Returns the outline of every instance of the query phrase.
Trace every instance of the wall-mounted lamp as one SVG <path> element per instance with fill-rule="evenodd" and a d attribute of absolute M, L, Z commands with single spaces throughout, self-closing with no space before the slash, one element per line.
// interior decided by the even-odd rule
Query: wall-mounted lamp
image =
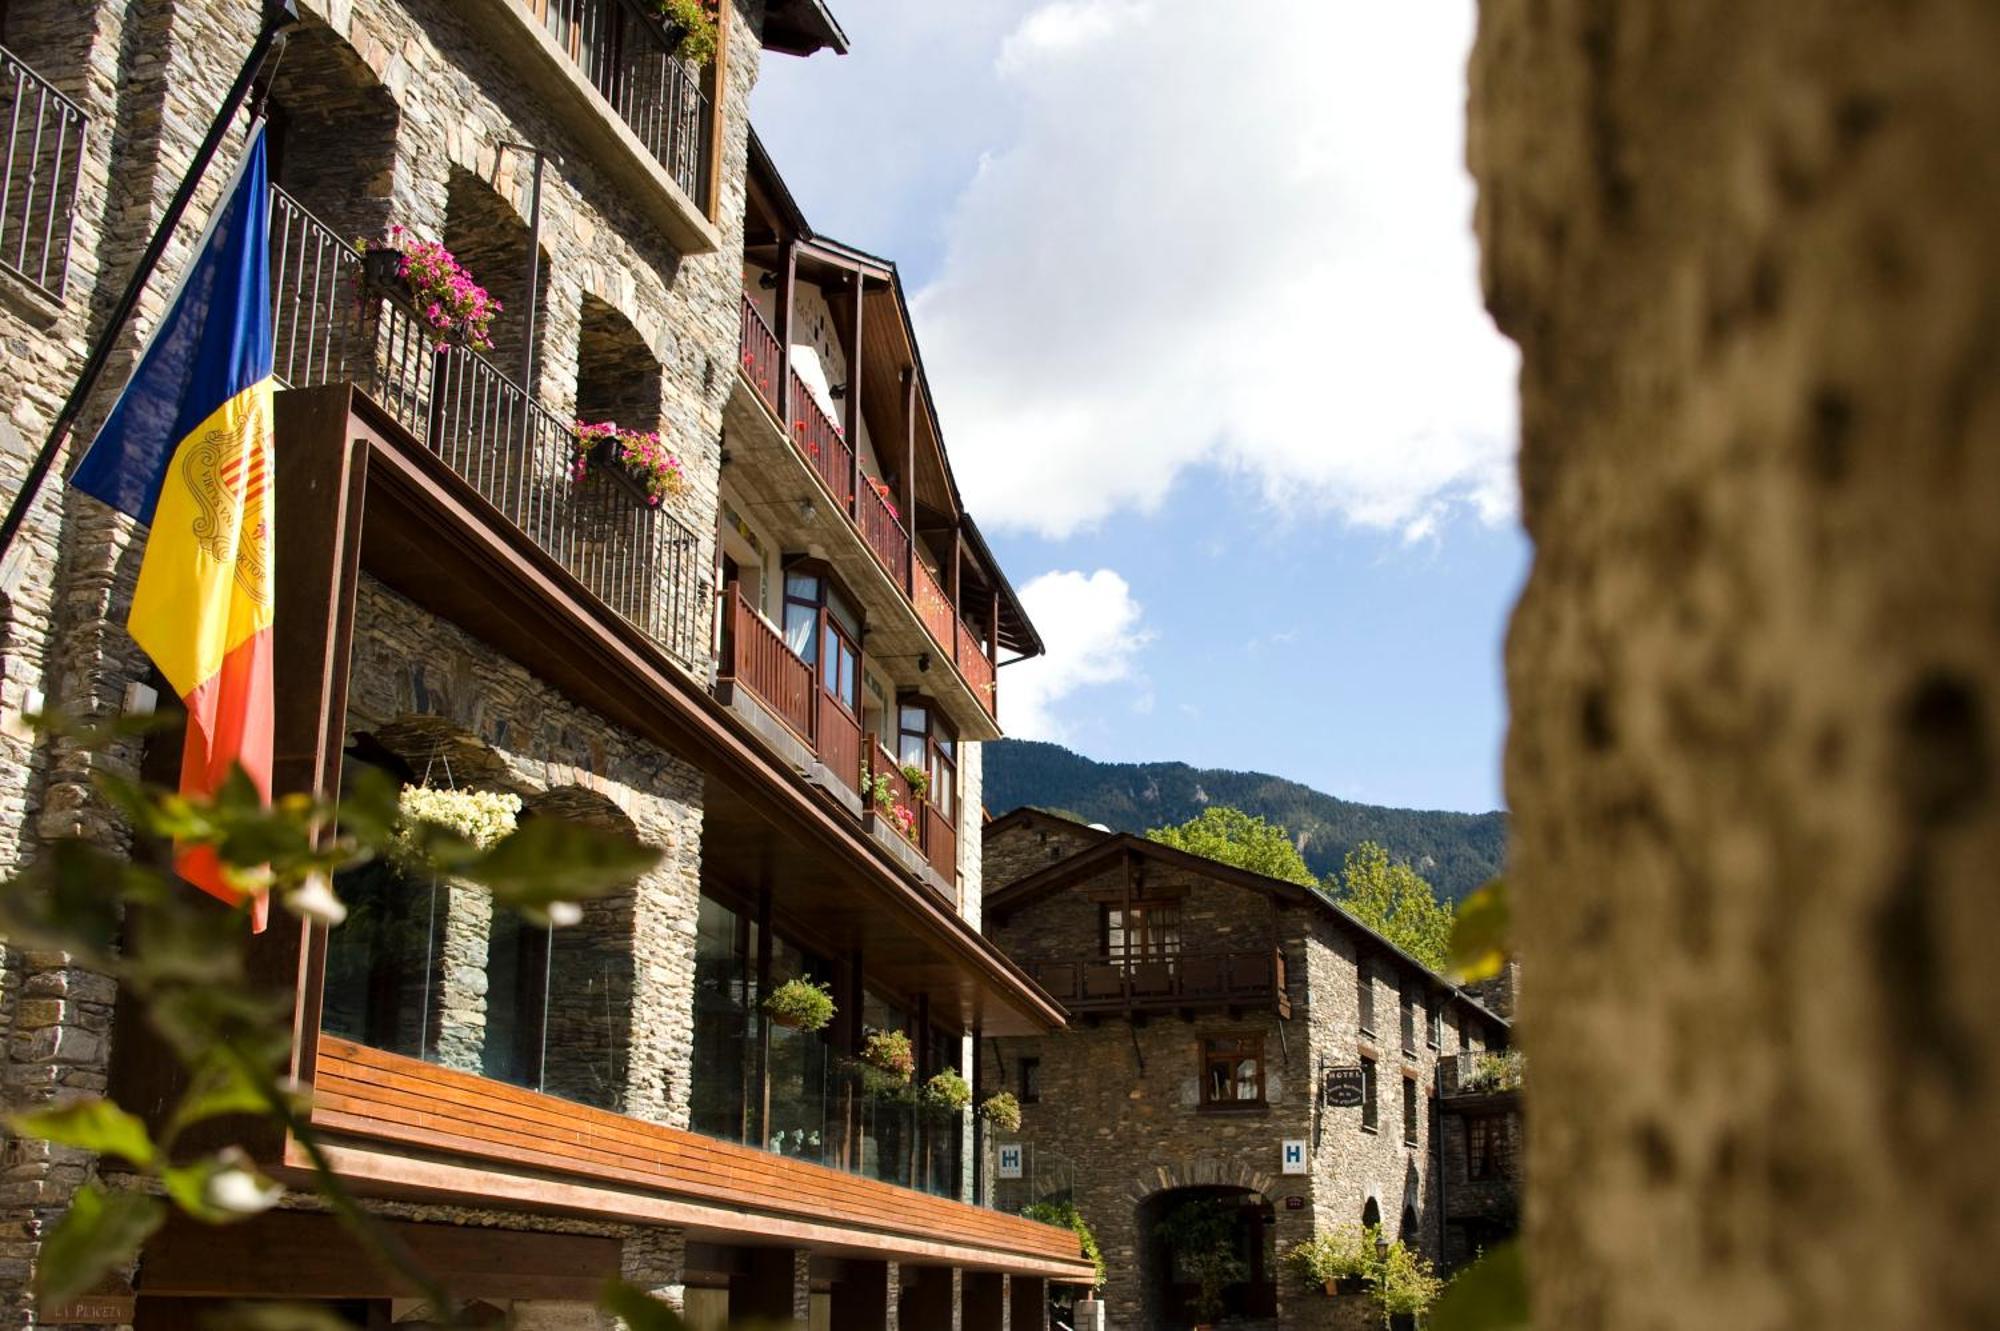
<path fill-rule="evenodd" d="M 778 284 L 778 277 L 775 271 L 768 270 L 761 273 L 758 280 L 759 287 L 764 290 L 774 290 Z"/>
<path fill-rule="evenodd" d="M 929 652 L 921 652 L 917 660 L 917 665 L 920 673 L 927 673 L 931 666 L 931 658 Z"/>
<path fill-rule="evenodd" d="M 817 517 L 817 511 L 814 502 L 809 496 L 799 501 L 799 516 L 802 522 L 813 523 Z"/>
<path fill-rule="evenodd" d="M 848 385 L 844 382 L 830 385 L 828 391 L 830 398 L 834 400 L 843 400 L 847 394 Z"/>

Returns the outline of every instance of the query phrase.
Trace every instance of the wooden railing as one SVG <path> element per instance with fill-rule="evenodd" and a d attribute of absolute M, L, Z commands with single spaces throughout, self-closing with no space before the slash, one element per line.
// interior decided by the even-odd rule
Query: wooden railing
<path fill-rule="evenodd" d="M 836 777 L 852 789 L 859 787 L 861 773 L 862 741 L 860 724 L 824 689 L 818 691 L 818 717 L 817 744 L 820 761 Z"/>
<path fill-rule="evenodd" d="M 741 1212 L 744 1226 L 759 1226 L 758 1214 L 854 1226 L 911 1240 L 914 1257 L 925 1243 L 945 1238 L 1087 1281 L 1092 1273 L 1070 1231 L 665 1125 L 643 1121 L 322 1034 L 318 1036 L 309 1121 L 322 1133 L 384 1142 L 458 1159 L 470 1158 L 602 1189 L 608 1206 L 619 1192 L 638 1191 Z"/>
<path fill-rule="evenodd" d="M 0 265 L 60 303 L 65 294 L 77 184 L 82 171 L 87 119 L 78 105 L 51 85 L 14 54 L 0 46 L 0 123 L 8 136 L 0 148 Z"/>
<path fill-rule="evenodd" d="M 789 370 L 792 421 L 791 434 L 794 445 L 822 478 L 844 513 L 851 513 L 853 494 L 853 457 L 851 449 L 839 430 L 818 404 L 796 370 Z"/>
<path fill-rule="evenodd" d="M 1259 950 L 1130 955 L 1030 961 L 1026 968 L 1043 988 L 1073 1011 L 1100 1009 L 1166 1009 L 1206 1006 L 1274 1006 L 1288 1014 L 1284 957 L 1275 947 Z"/>
<path fill-rule="evenodd" d="M 893 580 L 907 593 L 906 583 L 910 549 L 910 538 L 898 516 L 893 510 L 888 500 L 876 489 L 872 479 L 864 475 L 858 503 L 860 529 L 865 541 Z"/>
<path fill-rule="evenodd" d="M 778 402 L 779 375 L 785 371 L 784 360 L 776 336 L 762 316 L 750 295 L 746 291 L 742 296 L 740 344 L 742 349 L 742 373 L 774 415 L 780 414 Z"/>
<path fill-rule="evenodd" d="M 971 632 L 961 620 L 956 626 L 957 662 L 962 675 L 988 714 L 995 715 L 997 706 L 995 669 L 993 663 L 985 654 L 977 635 Z"/>
<path fill-rule="evenodd" d="M 947 885 L 955 887 L 958 868 L 958 854 L 956 830 L 951 819 L 927 800 L 923 805 L 923 821 L 922 846 L 927 860 Z"/>
<path fill-rule="evenodd" d="M 879 738 L 871 734 L 867 745 L 870 761 L 869 777 L 873 780 L 887 780 L 891 800 L 915 810 L 918 800 L 894 755 L 880 742 Z"/>
<path fill-rule="evenodd" d="M 813 743 L 816 693 L 812 668 L 791 651 L 778 631 L 770 625 L 742 595 L 738 584 L 731 583 L 725 598 L 725 637 L 721 676 L 751 691 L 781 721 L 809 746 Z"/>
<path fill-rule="evenodd" d="M 463 347 L 437 348 L 431 331 L 402 301 L 371 292 L 357 299 L 358 252 L 281 190 L 273 189 L 271 249 L 277 377 L 291 389 L 344 381 L 358 385 L 527 537 L 561 564 L 602 602 L 690 669 L 708 657 L 710 607 L 700 587 L 700 544 L 693 531 L 666 510 L 652 506 L 624 475 L 593 468 L 579 481 L 572 472 L 575 444 L 569 425 L 479 354 Z"/>
<path fill-rule="evenodd" d="M 933 575 L 919 560 L 915 567 L 915 584 L 912 590 L 912 601 L 918 616 L 946 656 L 950 655 L 956 628 L 957 618 L 949 600 Z"/>

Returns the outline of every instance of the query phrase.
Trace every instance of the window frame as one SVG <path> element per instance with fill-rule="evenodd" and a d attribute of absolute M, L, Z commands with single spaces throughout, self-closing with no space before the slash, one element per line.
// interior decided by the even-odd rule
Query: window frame
<path fill-rule="evenodd" d="M 1497 1160 L 1498 1135 L 1503 1129 L 1502 1115 L 1494 1114 L 1473 1114 L 1465 1117 L 1465 1182 L 1488 1182 L 1500 1176 Z M 1479 1144 L 1475 1151 L 1475 1136 Z"/>
<path fill-rule="evenodd" d="M 955 822 L 959 812 L 958 759 L 959 737 L 948 719 L 932 700 L 916 695 L 906 695 L 896 700 L 896 745 L 894 751 L 898 765 L 918 765 L 925 773 L 930 785 L 924 801 L 946 818 Z M 925 720 L 921 731 L 909 729 L 906 713 L 920 713 Z M 922 753 L 922 760 L 911 764 L 905 745 L 915 740 Z"/>
<path fill-rule="evenodd" d="M 1429 995 L 1426 1007 L 1426 1040 L 1428 1049 L 1437 1050 L 1442 1047 L 1445 1027 L 1445 1002 L 1441 995 L 1434 993 Z"/>
<path fill-rule="evenodd" d="M 1016 1098 L 1021 1105 L 1041 1103 L 1040 1083 L 1041 1060 L 1038 1055 L 1018 1057 L 1016 1075 L 1017 1087 Z"/>
<path fill-rule="evenodd" d="M 1402 1078 L 1403 1086 L 1403 1139 L 1406 1146 L 1418 1146 L 1421 1139 L 1421 1098 L 1417 1080 L 1414 1076 L 1406 1075 Z"/>
<path fill-rule="evenodd" d="M 1379 1132 L 1379 1066 L 1377 1058 L 1363 1053 L 1358 1059 L 1362 1071 L 1363 1091 L 1361 1130 L 1372 1134 Z"/>
<path fill-rule="evenodd" d="M 794 560 L 782 568 L 778 631 L 783 641 L 810 669 L 816 691 L 835 702 L 858 725 L 862 719 L 861 691 L 867 663 L 859 633 L 846 622 L 850 618 L 858 625 L 862 619 L 853 609 L 853 599 L 837 584 L 830 569 L 813 560 Z M 846 696 L 839 689 L 838 672 L 831 688 L 826 677 L 829 661 L 837 659 L 828 650 L 829 642 L 839 651 L 851 655 L 852 671 Z M 791 624 L 793 607 L 810 612 L 813 626 L 807 642 L 810 654 L 799 652 L 791 645 Z M 812 579 L 817 591 L 810 599 L 793 590 L 793 578 Z"/>
<path fill-rule="evenodd" d="M 1129 965 L 1141 962 L 1166 961 L 1179 957 L 1183 951 L 1181 902 L 1178 898 L 1150 898 L 1130 901 L 1104 902 L 1099 903 L 1098 940 L 1100 958 L 1110 962 Z M 1118 929 L 1121 945 L 1114 949 L 1112 942 L 1112 918 L 1115 912 L 1120 918 Z M 1131 943 L 1136 931 L 1141 935 L 1141 946 L 1136 952 Z M 1157 922 L 1155 916 L 1168 916 L 1166 922 Z M 1170 929 L 1171 938 L 1163 937 Z"/>
<path fill-rule="evenodd" d="M 1362 1033 L 1373 1036 L 1376 1032 L 1375 1023 L 1376 1016 L 1375 991 L 1373 968 L 1368 958 L 1358 956 L 1356 963 L 1357 977 L 1356 988 L 1357 1010 L 1357 1027 Z"/>
<path fill-rule="evenodd" d="M 1263 1036 L 1259 1034 L 1205 1036 L 1201 1042 L 1200 1081 L 1200 1109 L 1211 1112 L 1229 1112 L 1263 1108 L 1267 1106 L 1267 1073 Z M 1227 1084 L 1232 1088 L 1229 1098 L 1217 1098 L 1211 1094 L 1211 1070 L 1226 1061 L 1231 1069 Z M 1247 1060 L 1255 1064 L 1255 1098 L 1243 1098 L 1233 1093 L 1241 1081 L 1240 1064 Z M 1226 1051 L 1217 1047 L 1224 1045 L 1234 1046 Z"/>

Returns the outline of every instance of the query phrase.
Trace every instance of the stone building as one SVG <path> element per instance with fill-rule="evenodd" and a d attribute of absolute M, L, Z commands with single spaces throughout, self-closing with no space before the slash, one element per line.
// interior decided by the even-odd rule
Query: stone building
<path fill-rule="evenodd" d="M 995 667 L 1041 644 L 958 497 L 894 264 L 814 234 L 746 122 L 760 59 L 846 48 L 821 0 L 723 0 L 717 55 L 697 68 L 642 0 L 298 0 L 299 20 L 256 84 L 269 132 L 277 374 L 277 789 L 332 793 L 370 767 L 411 786 L 511 796 L 518 815 L 614 826 L 665 853 L 659 867 L 564 930 L 533 928 L 466 888 L 375 865 L 338 883 L 353 913 L 333 931 L 277 926 L 251 943 L 254 966 L 296 996 L 294 1068 L 316 1090 L 311 1122 L 343 1177 L 459 1295 L 533 1326 L 578 1323 L 604 1277 L 621 1274 L 684 1308 L 697 1327 L 748 1316 L 837 1329 L 1040 1326 L 1048 1283 L 1088 1278 L 1073 1235 L 992 1209 L 970 1119 L 863 1086 L 854 1059 L 868 1031 L 909 1033 L 923 1076 L 970 1067 L 980 1038 L 1050 1033 L 1065 1016 L 980 934 L 980 743 L 995 737 Z M 0 472 L 12 493 L 260 25 L 256 0 L 8 0 L 0 6 L 1 111 L 36 130 L 6 140 L 0 224 Z M 47 837 L 81 835 L 122 850 L 132 837 L 88 783 L 93 768 L 172 775 L 177 737 L 91 752 L 35 739 L 21 718 L 48 703 L 99 717 L 153 705 L 162 684 L 124 632 L 143 534 L 98 503 L 50 485 L 0 588 L 0 860 L 17 864 Z M 221 1241 L 180 1221 L 158 1233 L 108 1302 L 35 1311 L 26 1294 L 46 1231 L 85 1179 L 118 1176 L 86 1155 L 14 1139 L 0 1181 L 0 1295 L 23 1324 L 101 1323 L 107 1305 L 141 1328 L 182 1327 L 213 1298 L 322 1298 L 369 1325 L 428 1316 L 301 1192 Z M 160 1052 L 105 980 L 56 955 L 8 947 L 0 996 L 7 1108 L 105 1089 L 152 1109 L 163 1085 Z M 504 303 L 488 351 L 437 345 L 356 242 L 440 241 Z M 113 361 L 109 384 L 131 366 L 244 140 L 237 124 Z M 583 452 L 581 423 L 659 439 L 681 474 L 661 497 L 609 447 Z M 764 1018 L 763 996 L 795 976 L 830 986 L 838 1014 L 808 1035 Z M 301 1180 L 298 1142 L 246 1142 L 282 1178 Z"/>
<path fill-rule="evenodd" d="M 1011 1089 L 1024 1104 L 1019 1135 L 993 1141 L 996 1198 L 1004 1207 L 1069 1198 L 1096 1232 L 1106 1258 L 1108 1319 L 1118 1329 L 1188 1326 L 1192 1283 L 1160 1240 L 1156 1227 L 1183 1200 L 1215 1199 L 1232 1213 L 1245 1274 L 1224 1293 L 1232 1320 L 1297 1328 L 1365 1325 L 1378 1316 L 1363 1298 L 1329 1298 L 1282 1273 L 1282 1253 L 1314 1232 L 1371 1224 L 1436 1258 L 1441 1246 L 1438 1092 L 1441 1074 L 1459 1058 L 1505 1047 L 1509 1024 L 1306 887 L 1231 867 L 1146 840 L 1023 808 L 986 825 L 986 932 L 1070 1012 L 1069 1028 L 1055 1034 L 989 1039 L 977 1059 L 984 1089 Z M 1336 1108 L 1332 1083 L 1359 1083 L 1359 1104 Z"/>

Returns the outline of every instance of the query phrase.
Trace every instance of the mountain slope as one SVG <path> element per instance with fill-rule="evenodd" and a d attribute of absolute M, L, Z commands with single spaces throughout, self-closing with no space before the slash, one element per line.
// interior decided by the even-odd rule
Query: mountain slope
<path fill-rule="evenodd" d="M 1504 857 L 1506 815 L 1395 809 L 1343 801 L 1292 781 L 1261 773 L 1195 768 L 1176 762 L 1127 764 L 1099 763 L 1051 743 L 1007 739 L 984 746 L 984 803 L 995 817 L 1023 804 L 1069 813 L 1120 831 L 1139 832 L 1188 820 L 1212 803 L 1233 806 L 1287 827 L 1309 866 L 1322 876 L 1338 868 L 1351 846 L 1368 839 L 1384 845 L 1395 858 L 1411 860 L 1444 898 L 1456 900 L 1498 872 Z"/>

